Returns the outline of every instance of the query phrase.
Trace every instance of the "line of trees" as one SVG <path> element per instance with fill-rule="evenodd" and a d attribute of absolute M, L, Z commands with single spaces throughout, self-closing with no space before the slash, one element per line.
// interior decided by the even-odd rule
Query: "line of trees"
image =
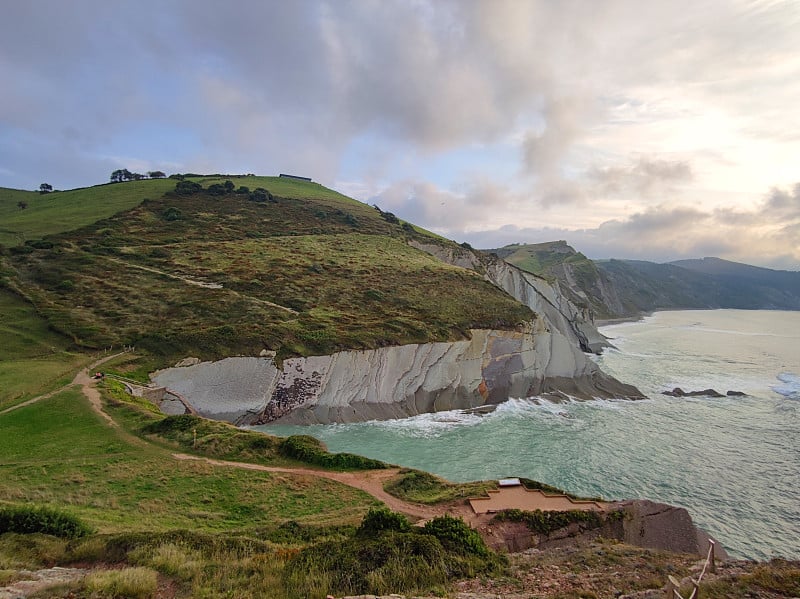
<path fill-rule="evenodd" d="M 148 178 L 155 179 L 165 178 L 166 174 L 162 171 L 158 170 L 154 171 L 149 171 L 146 175 L 129 171 L 128 169 L 119 169 L 112 172 L 110 179 L 111 183 L 116 183 L 134 180 L 140 180 Z"/>

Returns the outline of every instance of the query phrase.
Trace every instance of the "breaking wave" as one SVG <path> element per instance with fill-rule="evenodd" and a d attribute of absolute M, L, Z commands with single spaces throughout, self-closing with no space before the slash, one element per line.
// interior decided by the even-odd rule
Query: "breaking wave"
<path fill-rule="evenodd" d="M 789 373 L 782 373 L 777 376 L 777 379 L 782 382 L 780 384 L 772 386 L 772 390 L 781 395 L 790 399 L 800 400 L 800 375 Z"/>

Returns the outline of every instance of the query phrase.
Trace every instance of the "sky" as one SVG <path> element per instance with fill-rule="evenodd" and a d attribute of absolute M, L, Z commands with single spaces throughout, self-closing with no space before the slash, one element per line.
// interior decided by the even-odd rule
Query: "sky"
<path fill-rule="evenodd" d="M 772 268 L 800 270 L 800 1 L 724 0 L 274 0 L 27 0 L 4 3 L 0 38 L 0 186 L 34 190 L 44 181 L 61 190 L 107 182 L 115 169 L 302 175 L 455 240 L 481 248 L 564 239 L 591 258 L 628 258 L 660 261 L 712 255 Z"/>

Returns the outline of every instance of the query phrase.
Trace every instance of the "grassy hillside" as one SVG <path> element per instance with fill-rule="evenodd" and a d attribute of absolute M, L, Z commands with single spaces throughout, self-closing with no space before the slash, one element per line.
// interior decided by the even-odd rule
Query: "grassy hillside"
<path fill-rule="evenodd" d="M 474 273 L 446 265 L 406 244 L 410 239 L 449 244 L 392 216 L 313 183 L 269 177 L 232 177 L 228 193 L 213 188 L 229 179 L 209 177 L 189 179 L 204 187 L 197 194 L 157 193 L 176 186 L 176 180 L 123 183 L 49 195 L 73 194 L 81 207 L 110 203 L 104 193 L 132 187 L 123 210 L 106 217 L 98 208 L 92 221 L 86 208 L 69 221 L 82 226 L 33 240 L 37 228 L 17 222 L 19 235 L 28 241 L 5 250 L 0 282 L 30 300 L 52 328 L 82 347 L 94 348 L 127 343 L 169 356 L 192 354 L 207 358 L 274 350 L 281 356 L 317 354 L 406 343 L 462 339 L 472 327 L 511 328 L 533 317 L 530 311 Z M 265 190 L 266 196 L 235 192 L 242 187 Z"/>
<path fill-rule="evenodd" d="M 725 308 L 752 309 L 800 309 L 800 273 L 764 269 L 714 258 L 681 261 L 665 264 L 632 260 L 613 260 L 592 261 L 562 241 L 537 244 L 513 244 L 499 249 L 489 250 L 519 268 L 560 283 L 561 289 L 576 305 L 590 307 L 598 319 L 635 316 L 642 313 L 662 309 L 702 309 Z"/>
<path fill-rule="evenodd" d="M 0 383 L 0 410 L 31 398 L 53 388 L 67 383 L 72 377 L 77 368 L 88 361 L 88 357 L 70 350 L 70 344 L 67 339 L 49 329 L 46 322 L 37 315 L 29 304 L 16 295 L 0 289 Z"/>

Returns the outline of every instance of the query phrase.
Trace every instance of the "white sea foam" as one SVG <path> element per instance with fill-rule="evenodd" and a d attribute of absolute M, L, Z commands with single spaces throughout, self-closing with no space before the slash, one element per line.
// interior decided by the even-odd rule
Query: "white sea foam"
<path fill-rule="evenodd" d="M 791 399 L 800 399 L 800 375 L 792 373 L 780 373 L 777 377 L 781 382 L 781 384 L 772 386 L 771 389 L 777 393 Z"/>

